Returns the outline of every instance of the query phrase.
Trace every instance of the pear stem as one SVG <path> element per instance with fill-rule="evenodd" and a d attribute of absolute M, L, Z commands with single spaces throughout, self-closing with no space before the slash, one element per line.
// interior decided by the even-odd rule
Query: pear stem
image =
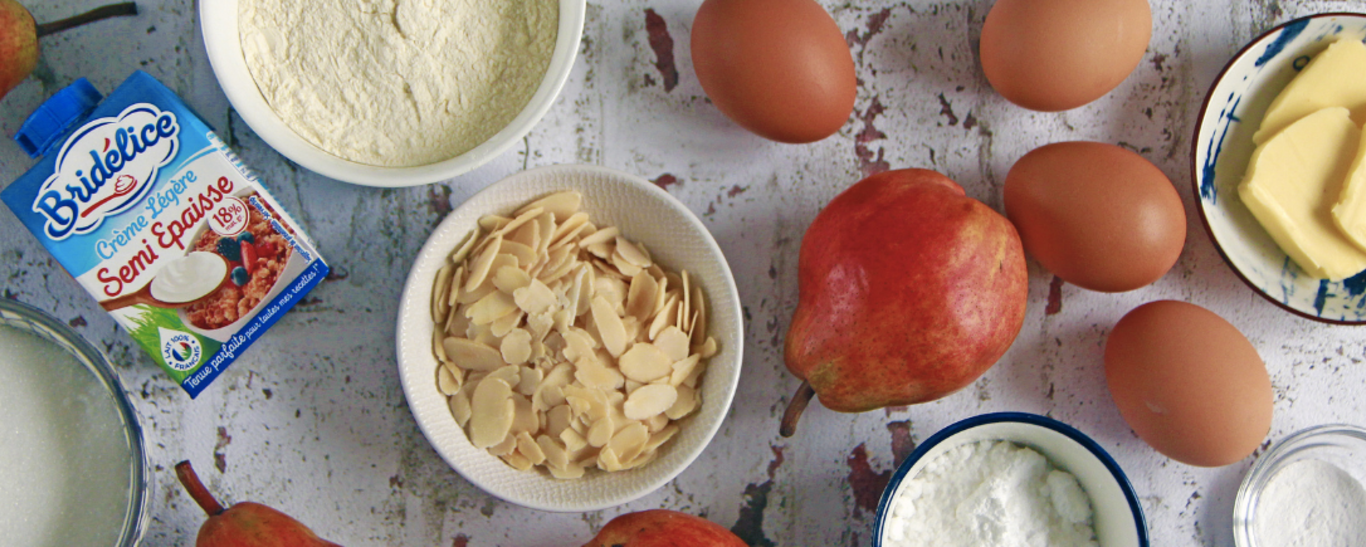
<path fill-rule="evenodd" d="M 57 21 L 37 25 L 36 34 L 40 37 L 59 32 L 71 28 L 111 17 L 137 15 L 138 11 L 135 3 L 131 2 L 103 6 L 79 15 Z"/>
<path fill-rule="evenodd" d="M 225 511 L 224 507 L 219 503 L 198 478 L 188 459 L 175 465 L 176 475 L 191 497 L 210 517 L 217 516 Z"/>
<path fill-rule="evenodd" d="M 786 408 L 785 412 L 780 423 L 780 435 L 784 437 L 790 437 L 794 435 L 797 424 L 802 414 L 815 394 L 815 391 L 808 382 L 803 381 Z"/>

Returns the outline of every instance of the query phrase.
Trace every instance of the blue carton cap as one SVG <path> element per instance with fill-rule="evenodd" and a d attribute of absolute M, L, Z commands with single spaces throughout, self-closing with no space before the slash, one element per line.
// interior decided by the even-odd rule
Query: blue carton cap
<path fill-rule="evenodd" d="M 21 148 L 33 158 L 37 158 L 46 154 L 74 124 L 84 119 L 98 104 L 104 97 L 86 78 L 79 78 L 71 85 L 59 91 L 41 105 L 22 125 L 14 138 Z"/>

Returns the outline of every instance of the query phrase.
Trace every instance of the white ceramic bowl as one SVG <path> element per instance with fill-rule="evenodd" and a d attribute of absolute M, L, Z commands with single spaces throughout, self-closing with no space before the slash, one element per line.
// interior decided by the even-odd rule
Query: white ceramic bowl
<path fill-rule="evenodd" d="M 273 148 L 294 162 L 322 175 L 346 182 L 377 187 L 399 187 L 423 184 L 449 179 L 475 169 L 501 154 L 523 138 L 550 108 L 567 80 L 579 47 L 586 7 L 586 0 L 559 0 L 558 32 L 552 56 L 545 75 L 531 100 L 512 121 L 483 143 L 458 156 L 432 164 L 410 167 L 382 167 L 349 161 L 322 150 L 299 136 L 281 121 L 265 101 L 247 67 L 242 52 L 238 29 L 238 0 L 207 0 L 199 2 L 200 23 L 209 60 L 217 79 L 235 110 L 258 135 Z"/>
<path fill-rule="evenodd" d="M 707 229 L 684 205 L 646 179 L 601 167 L 565 165 L 539 168 L 515 174 L 486 188 L 455 209 L 439 225 L 418 254 L 404 288 L 397 321 L 397 351 L 400 377 L 407 401 L 422 432 L 438 452 L 460 475 L 490 494 L 519 505 L 549 511 L 589 511 L 611 507 L 637 499 L 673 479 L 697 457 L 713 437 L 729 409 L 739 377 L 742 360 L 743 324 L 739 298 L 727 261 Z M 658 263 L 671 270 L 688 270 L 708 297 L 709 334 L 717 340 L 720 351 L 710 359 L 700 389 L 702 404 L 697 412 L 680 423 L 680 432 L 660 452 L 658 459 L 638 469 L 612 473 L 591 471 L 579 480 L 557 480 L 542 472 L 517 471 L 483 450 L 474 448 L 450 414 L 447 398 L 436 389 L 437 361 L 432 352 L 433 321 L 429 312 L 435 274 L 459 242 L 476 227 L 478 219 L 488 213 L 508 214 L 528 202 L 553 192 L 574 189 L 584 195 L 582 208 L 596 225 L 616 225 L 626 237 L 644 243 Z"/>
<path fill-rule="evenodd" d="M 1255 524 L 1258 514 L 1262 493 L 1276 473 L 1293 463 L 1304 460 L 1318 460 L 1335 466 L 1350 475 L 1361 484 L 1366 484 L 1366 429 L 1346 424 L 1329 424 L 1309 428 L 1293 434 L 1277 443 L 1258 458 L 1244 479 L 1236 495 L 1233 513 L 1233 527 L 1235 544 L 1239 547 L 1276 547 L 1259 541 Z M 1307 498 L 1321 492 L 1306 491 L 1301 494 Z"/>
<path fill-rule="evenodd" d="M 1237 189 L 1255 147 L 1251 139 L 1270 103 L 1308 61 L 1337 38 L 1362 40 L 1366 35 L 1366 14 L 1330 13 L 1296 19 L 1268 31 L 1243 48 L 1223 70 L 1208 94 L 1198 120 L 1193 146 L 1192 179 L 1202 221 L 1217 249 L 1240 279 L 1260 295 L 1284 309 L 1306 318 L 1333 323 L 1366 324 L 1366 275 L 1360 274 L 1342 281 L 1327 281 L 1309 277 L 1279 248 L 1238 197 Z"/>
<path fill-rule="evenodd" d="M 896 470 L 880 498 L 872 543 L 874 547 L 883 546 L 892 499 L 902 482 L 909 477 L 913 477 L 930 462 L 946 451 L 964 444 L 987 440 L 1004 440 L 1033 449 L 1046 457 L 1053 466 L 1074 475 L 1090 499 L 1096 536 L 1100 547 L 1145 547 L 1149 546 L 1147 529 L 1140 503 L 1127 478 L 1116 462 L 1096 443 L 1078 430 L 1051 418 L 1027 413 L 1005 412 L 977 416 L 960 421 L 941 430 L 919 445 Z"/>

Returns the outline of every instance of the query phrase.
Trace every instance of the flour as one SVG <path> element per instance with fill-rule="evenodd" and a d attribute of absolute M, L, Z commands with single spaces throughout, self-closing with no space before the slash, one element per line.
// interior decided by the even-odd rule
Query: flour
<path fill-rule="evenodd" d="M 555 41 L 558 18 L 558 0 L 240 0 L 239 5 L 240 39 L 246 63 L 267 103 L 298 135 L 328 152 L 359 163 L 386 166 L 418 166 L 446 160 L 476 147 L 508 124 L 526 105 L 546 72 Z"/>
<path fill-rule="evenodd" d="M 1254 518 L 1254 528 L 1261 547 L 1360 547 L 1366 544 L 1366 489 L 1346 471 L 1323 461 L 1307 459 L 1294 462 L 1278 471 L 1268 482 L 1260 495 Z"/>
<path fill-rule="evenodd" d="M 891 504 L 892 511 L 886 526 L 884 545 L 895 547 L 932 545 L 938 547 L 1096 547 L 1096 542 L 1091 522 L 1092 512 L 1087 495 L 1072 475 L 1053 467 L 1046 458 L 1035 451 L 1006 441 L 982 441 L 955 447 L 941 454 L 912 477 L 902 481 Z"/>

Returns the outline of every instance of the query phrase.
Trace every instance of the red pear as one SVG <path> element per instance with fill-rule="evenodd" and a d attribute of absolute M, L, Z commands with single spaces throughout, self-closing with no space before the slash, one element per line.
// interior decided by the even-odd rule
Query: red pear
<path fill-rule="evenodd" d="M 936 171 L 907 169 L 874 174 L 843 191 L 820 212 L 803 237 L 799 258 L 799 302 L 784 342 L 787 369 L 805 381 L 784 417 L 780 433 L 790 437 L 800 414 L 813 394 L 829 409 L 844 412 L 860 412 L 888 406 L 927 402 L 950 394 L 974 382 L 1004 354 L 1022 328 L 1028 289 L 1027 269 L 1021 241 L 1013 225 L 1001 214 L 967 195 L 958 184 Z"/>
<path fill-rule="evenodd" d="M 741 539 L 729 530 L 708 520 L 681 512 L 664 509 L 658 509 L 623 514 L 609 521 L 603 528 L 585 547 L 748 547 Z"/>
<path fill-rule="evenodd" d="M 175 466 L 176 475 L 191 497 L 209 516 L 197 535 L 196 547 L 341 547 L 337 544 L 321 539 L 307 527 L 282 512 L 261 504 L 252 502 L 240 502 L 226 509 L 216 500 L 199 479 L 188 461 L 182 461 Z"/>
<path fill-rule="evenodd" d="M 0 98 L 2 98 L 30 74 L 35 67 L 39 56 L 38 37 L 105 18 L 124 15 L 137 15 L 136 5 L 132 2 L 106 6 L 66 19 L 38 26 L 29 11 L 15 0 L 0 0 Z"/>

